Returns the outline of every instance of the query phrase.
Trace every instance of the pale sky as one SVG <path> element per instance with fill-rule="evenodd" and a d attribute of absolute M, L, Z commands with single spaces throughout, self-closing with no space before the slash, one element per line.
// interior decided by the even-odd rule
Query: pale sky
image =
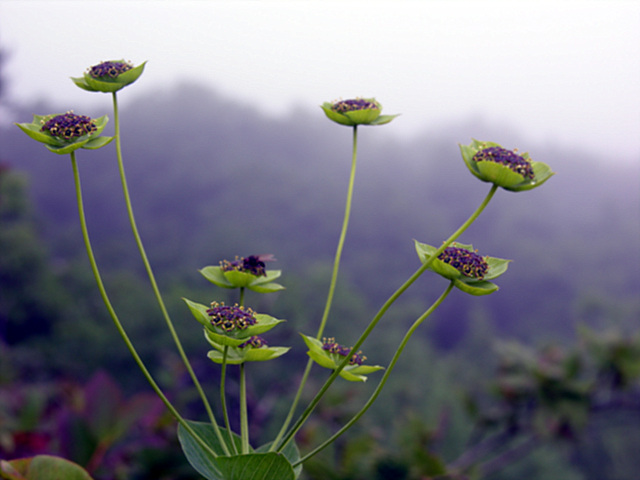
<path fill-rule="evenodd" d="M 374 96 L 383 104 L 385 113 L 402 113 L 402 117 L 384 129 L 398 135 L 416 135 L 444 124 L 478 117 L 492 124 L 506 125 L 531 140 L 597 151 L 622 160 L 640 162 L 640 1 L 505 0 L 327 1 L 205 1 L 0 0 L 0 44 L 8 57 L 5 74 L 11 99 L 22 101 L 54 97 L 79 112 L 82 106 L 106 102 L 104 96 L 81 91 L 67 77 L 81 75 L 88 67 L 104 60 L 125 59 L 137 64 L 149 60 L 141 80 L 118 94 L 123 105 L 138 95 L 188 79 L 206 84 L 223 94 L 277 116 L 286 115 L 297 107 L 320 113 L 319 103 L 358 96 Z"/>

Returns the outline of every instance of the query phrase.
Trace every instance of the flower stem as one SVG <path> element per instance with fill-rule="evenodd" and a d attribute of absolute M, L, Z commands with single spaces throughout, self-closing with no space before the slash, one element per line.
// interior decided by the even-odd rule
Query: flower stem
<path fill-rule="evenodd" d="M 316 339 L 320 339 L 324 331 L 332 304 L 334 294 L 338 275 L 340 262 L 349 222 L 352 202 L 357 160 L 357 125 L 353 125 L 352 158 L 351 168 L 345 205 L 345 210 L 341 232 L 338 243 L 335 256 L 331 280 L 323 315 L 316 335 Z M 276 438 L 272 443 L 270 451 L 274 451 L 277 447 L 280 441 L 287 429 L 292 419 L 300 399 L 314 360 L 309 359 L 305 369 L 299 386 L 287 416 Z"/>
<path fill-rule="evenodd" d="M 405 335 L 397 349 L 394 355 L 377 387 L 368 400 L 357 414 L 339 430 L 327 440 L 292 465 L 294 467 L 315 455 L 332 443 L 358 421 L 375 401 L 382 390 L 395 366 L 396 363 L 414 332 L 435 310 L 445 299 L 452 290 L 454 283 L 451 281 L 447 288 L 435 302 L 414 322 Z"/>
<path fill-rule="evenodd" d="M 172 321 L 169 315 L 158 287 L 149 261 L 139 234 L 133 211 L 123 163 L 120 135 L 119 112 L 116 92 L 112 92 L 114 116 L 114 122 L 116 150 L 118 165 L 124 197 L 131 228 L 151 285 L 165 321 L 182 360 L 197 390 L 202 401 L 216 435 L 225 453 L 229 454 L 211 407 L 205 394 L 185 353 Z"/>
<path fill-rule="evenodd" d="M 246 385 L 245 362 L 240 365 L 240 413 L 241 435 L 242 454 L 249 454 L 249 436 L 248 419 L 247 404 Z"/>
<path fill-rule="evenodd" d="M 442 246 L 417 269 L 405 283 L 392 294 L 373 318 L 365 330 L 352 348 L 352 351 L 357 351 L 386 312 L 391 306 L 427 269 L 432 262 L 436 258 L 473 223 L 482 212 L 493 197 L 497 190 L 498 186 L 494 184 L 485 198 L 474 212 L 448 239 L 443 242 Z M 335 380 L 349 361 L 348 355 L 332 373 L 303 412 L 297 421 L 278 446 L 276 450 L 281 451 L 297 432 L 308 418 L 330 386 Z"/>
<path fill-rule="evenodd" d="M 340 262 L 349 222 L 351 209 L 356 170 L 357 156 L 357 124 L 353 128 L 352 161 L 346 201 L 345 206 L 345 210 L 342 227 L 335 256 L 330 286 L 323 314 L 316 338 L 320 339 L 324 331 L 332 304 L 338 276 Z"/>
<path fill-rule="evenodd" d="M 80 179 L 74 151 L 70 153 L 74 179 L 79 217 L 81 226 L 82 234 L 90 265 L 102 299 L 120 335 L 124 341 L 135 361 L 152 388 L 179 423 L 208 453 L 214 457 L 218 456 L 196 432 L 191 427 L 182 417 L 157 384 L 148 370 L 128 336 L 115 311 L 108 296 L 97 265 L 89 237 L 84 209 Z"/>
<path fill-rule="evenodd" d="M 221 406 L 222 408 L 224 421 L 227 432 L 229 439 L 230 444 L 234 454 L 238 454 L 235 442 L 234 441 L 232 429 L 231 429 L 226 400 L 226 380 L 227 362 L 228 348 L 225 344 L 223 352 L 223 359 L 221 369 L 220 392 Z"/>

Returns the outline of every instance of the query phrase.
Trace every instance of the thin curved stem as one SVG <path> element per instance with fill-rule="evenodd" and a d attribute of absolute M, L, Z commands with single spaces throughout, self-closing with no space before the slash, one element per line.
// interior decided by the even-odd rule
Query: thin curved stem
<path fill-rule="evenodd" d="M 355 179 L 357 160 L 357 125 L 353 126 L 352 158 L 350 175 L 345 206 L 345 210 L 342 227 L 335 255 L 331 280 L 323 315 L 315 338 L 320 339 L 324 331 L 332 304 L 336 286 L 340 262 L 347 231 L 350 217 Z M 306 366 L 299 386 L 287 416 L 276 438 L 272 444 L 270 451 L 274 451 L 278 445 L 282 437 L 286 431 L 292 419 L 300 399 L 314 360 L 309 359 Z"/>
<path fill-rule="evenodd" d="M 168 328 L 182 360 L 195 386 L 202 401 L 216 435 L 225 453 L 230 454 L 224 441 L 213 412 L 209 402 L 196 375 L 185 353 L 181 343 L 165 305 L 141 239 L 138 230 L 133 211 L 123 163 L 120 135 L 119 113 L 116 92 L 112 92 L 114 116 L 114 122 L 116 150 L 119 172 L 126 206 L 131 228 L 151 285 L 166 324 Z"/>
<path fill-rule="evenodd" d="M 341 232 L 336 251 L 330 285 L 325 307 L 319 328 L 315 338 L 320 339 L 324 331 L 332 304 L 336 286 L 340 262 L 349 222 L 351 210 L 356 170 L 357 156 L 357 125 L 354 125 L 353 132 L 352 161 L 346 201 L 345 204 L 345 210 Z"/>
<path fill-rule="evenodd" d="M 128 336 L 113 307 L 104 286 L 95 258 L 91 244 L 85 217 L 80 179 L 74 151 L 70 153 L 71 158 L 78 209 L 83 239 L 93 274 L 95 279 L 102 299 L 120 335 L 124 341 L 134 360 L 153 389 L 168 409 L 184 429 L 210 454 L 214 457 L 219 456 L 211 448 L 191 427 L 182 417 L 157 384 L 148 370 Z"/>
<path fill-rule="evenodd" d="M 434 254 L 427 259 L 405 283 L 392 294 L 373 318 L 370 323 L 353 346 L 353 351 L 357 351 L 361 346 L 374 328 L 394 302 L 422 275 L 436 258 L 473 223 L 482 212 L 491 200 L 497 190 L 498 186 L 494 184 L 485 198 L 469 218 L 438 248 Z M 277 451 L 281 451 L 286 445 L 295 435 L 315 408 L 332 383 L 333 383 L 343 369 L 349 362 L 348 355 L 332 373 L 301 415 L 297 421 L 278 446 Z"/>
<path fill-rule="evenodd" d="M 405 347 L 415 331 L 435 310 L 445 300 L 455 284 L 451 281 L 447 288 L 433 304 L 414 322 L 405 335 L 398 347 L 384 374 L 377 387 L 368 400 L 363 406 L 360 411 L 332 436 L 291 466 L 294 467 L 315 455 L 332 443 L 358 421 L 375 401 L 381 392 L 396 364 Z"/>
<path fill-rule="evenodd" d="M 240 363 L 240 415 L 241 437 L 242 454 L 246 454 L 249 453 L 249 436 L 248 419 L 247 404 L 246 381 L 245 363 Z"/>
<path fill-rule="evenodd" d="M 225 345 L 223 351 L 223 359 L 221 368 L 220 391 L 220 398 L 223 414 L 223 418 L 227 432 L 230 444 L 234 454 L 238 454 L 235 442 L 234 441 L 232 429 L 231 429 L 226 400 L 226 376 L 227 366 L 228 346 Z"/>

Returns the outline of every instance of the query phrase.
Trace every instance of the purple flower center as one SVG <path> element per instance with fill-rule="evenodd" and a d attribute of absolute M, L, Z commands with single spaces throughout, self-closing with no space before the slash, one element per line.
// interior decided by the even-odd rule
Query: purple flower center
<path fill-rule="evenodd" d="M 364 99 L 356 98 L 358 99 L 342 100 L 337 102 L 333 104 L 332 108 L 335 112 L 339 113 L 343 113 L 351 111 L 373 109 L 380 109 L 380 106 L 374 101 Z"/>
<path fill-rule="evenodd" d="M 238 344 L 238 348 L 244 348 L 248 346 L 252 347 L 253 348 L 260 348 L 264 346 L 268 346 L 268 343 L 262 337 L 258 336 L 252 336 L 249 340 L 239 345 Z"/>
<path fill-rule="evenodd" d="M 362 355 L 362 352 L 352 353 L 352 348 L 343 346 L 335 342 L 335 338 L 323 338 L 323 342 L 322 349 L 327 351 L 330 353 L 339 355 L 345 357 L 351 355 L 349 362 L 350 365 L 361 365 L 366 359 L 366 357 Z"/>
<path fill-rule="evenodd" d="M 41 131 L 46 132 L 50 135 L 68 140 L 90 134 L 97 130 L 95 123 L 89 116 L 76 115 L 70 111 L 64 114 L 57 115 L 44 121 Z"/>
<path fill-rule="evenodd" d="M 211 319 L 211 324 L 216 327 L 220 328 L 226 332 L 230 332 L 234 330 L 243 330 L 257 323 L 255 317 L 255 313 L 252 309 L 239 307 L 238 305 L 231 306 L 227 306 L 222 303 L 213 302 L 207 312 Z"/>
<path fill-rule="evenodd" d="M 223 272 L 230 271 L 234 271 L 247 272 L 256 276 L 266 276 L 266 267 L 265 263 L 260 256 L 253 255 L 248 257 L 238 257 L 233 261 L 224 260 L 220 262 L 220 266 Z"/>
<path fill-rule="evenodd" d="M 107 61 L 94 66 L 90 67 L 89 71 L 89 75 L 94 78 L 99 78 L 108 77 L 113 79 L 118 77 L 121 74 L 133 68 L 131 64 L 125 62 L 121 62 Z"/>
<path fill-rule="evenodd" d="M 438 257 L 440 260 L 454 267 L 464 275 L 482 280 L 488 271 L 488 265 L 485 259 L 474 252 L 459 247 L 449 246 Z"/>
<path fill-rule="evenodd" d="M 501 147 L 488 147 L 477 152 L 473 157 L 473 161 L 488 161 L 501 164 L 506 166 L 515 172 L 530 180 L 534 179 L 534 173 L 530 161 L 513 151 L 505 149 Z"/>

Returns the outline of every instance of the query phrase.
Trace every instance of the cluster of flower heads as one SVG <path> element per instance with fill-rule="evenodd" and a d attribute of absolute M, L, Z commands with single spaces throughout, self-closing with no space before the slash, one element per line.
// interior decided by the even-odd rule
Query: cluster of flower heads
<path fill-rule="evenodd" d="M 211 319 L 211 325 L 221 328 L 224 332 L 230 332 L 234 330 L 243 330 L 250 326 L 254 325 L 258 322 L 255 317 L 255 313 L 252 309 L 240 307 L 237 304 L 233 306 L 227 306 L 222 303 L 213 302 L 207 312 Z"/>
<path fill-rule="evenodd" d="M 511 169 L 513 171 L 521 175 L 526 179 L 534 180 L 534 172 L 530 161 L 514 151 L 499 147 L 489 147 L 479 150 L 473 157 L 473 161 L 481 162 L 482 161 L 488 161 L 504 165 Z"/>
<path fill-rule="evenodd" d="M 339 344 L 334 340 L 336 339 L 332 337 L 330 338 L 323 338 L 322 349 L 330 353 L 337 354 L 344 357 L 350 356 L 349 365 L 361 365 L 366 360 L 366 356 L 362 355 L 361 351 L 352 354 L 352 348 L 343 346 Z"/>
<path fill-rule="evenodd" d="M 68 112 L 48 118 L 46 116 L 42 121 L 41 131 L 45 132 L 54 137 L 58 137 L 67 140 L 80 137 L 95 132 L 97 128 L 94 120 L 87 116 L 74 114 L 71 110 Z"/>
<path fill-rule="evenodd" d="M 113 78 L 117 78 L 121 74 L 133 68 L 133 66 L 131 63 L 119 61 L 107 61 L 90 67 L 88 72 L 90 76 L 97 79 L 107 77 Z"/>
<path fill-rule="evenodd" d="M 372 109 L 380 110 L 380 104 L 374 100 L 370 99 L 357 98 L 355 99 L 343 100 L 335 102 L 332 107 L 335 112 L 342 113 L 359 110 L 363 110 Z"/>
<path fill-rule="evenodd" d="M 252 255 L 247 257 L 238 257 L 237 255 L 234 261 L 224 260 L 220 262 L 220 267 L 223 272 L 234 271 L 247 272 L 256 276 L 266 276 L 266 267 L 265 263 L 261 258 L 261 256 Z"/>
<path fill-rule="evenodd" d="M 438 257 L 438 259 L 454 267 L 464 275 L 482 280 L 488 271 L 488 265 L 486 260 L 474 252 L 463 248 L 452 246 L 448 246 Z"/>
<path fill-rule="evenodd" d="M 253 348 L 260 348 L 265 346 L 269 346 L 265 339 L 260 336 L 255 335 L 257 336 L 251 336 L 250 339 L 243 343 L 239 345 L 238 344 L 238 348 L 244 348 L 248 346 L 252 347 Z"/>

